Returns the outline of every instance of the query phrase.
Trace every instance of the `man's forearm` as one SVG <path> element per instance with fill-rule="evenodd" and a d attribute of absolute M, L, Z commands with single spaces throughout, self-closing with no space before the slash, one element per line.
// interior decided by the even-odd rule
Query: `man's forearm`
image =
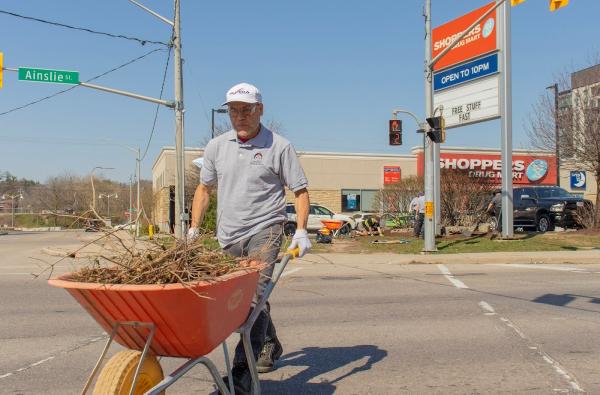
<path fill-rule="evenodd" d="M 308 191 L 306 189 L 302 189 L 295 192 L 295 201 L 296 217 L 297 229 L 306 229 L 309 212 L 310 203 Z"/>
<path fill-rule="evenodd" d="M 192 205 L 192 213 L 191 228 L 199 228 L 203 221 L 204 216 L 208 208 L 210 199 L 210 187 L 200 184 L 196 189 Z"/>

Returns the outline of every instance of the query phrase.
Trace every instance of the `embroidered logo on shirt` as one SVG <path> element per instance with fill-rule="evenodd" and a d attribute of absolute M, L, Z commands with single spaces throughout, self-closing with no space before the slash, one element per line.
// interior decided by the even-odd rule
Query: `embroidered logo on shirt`
<path fill-rule="evenodd" d="M 262 161 L 263 157 L 261 153 L 257 153 L 253 156 L 253 160 L 251 161 L 251 165 L 262 165 Z"/>

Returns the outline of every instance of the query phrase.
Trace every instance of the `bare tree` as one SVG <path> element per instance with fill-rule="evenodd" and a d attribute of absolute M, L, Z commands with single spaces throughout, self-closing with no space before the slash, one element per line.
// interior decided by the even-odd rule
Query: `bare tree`
<path fill-rule="evenodd" d="M 556 150 L 555 124 L 558 126 L 558 144 L 561 164 L 586 170 L 595 176 L 597 190 L 600 190 L 600 64 L 573 74 L 564 73 L 558 79 L 560 93 L 558 110 L 555 109 L 554 97 L 547 93 L 540 96 L 534 105 L 527 124 L 527 131 L 531 142 L 534 147 L 547 150 Z M 600 194 L 596 194 L 595 211 L 595 225 L 600 226 Z"/>
<path fill-rule="evenodd" d="M 496 186 L 486 179 L 470 177 L 466 171 L 443 169 L 440 178 L 441 214 L 442 223 L 446 226 L 470 226 L 475 224 L 477 220 L 481 218 L 492 196 L 492 191 Z"/>

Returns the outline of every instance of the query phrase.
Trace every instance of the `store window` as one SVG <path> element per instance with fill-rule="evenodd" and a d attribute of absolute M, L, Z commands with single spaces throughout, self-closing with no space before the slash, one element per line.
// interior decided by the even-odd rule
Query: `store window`
<path fill-rule="evenodd" d="M 375 203 L 377 190 L 348 189 L 342 189 L 341 197 L 342 201 L 341 204 L 343 212 L 351 212 L 356 211 L 371 212 L 375 211 Z"/>

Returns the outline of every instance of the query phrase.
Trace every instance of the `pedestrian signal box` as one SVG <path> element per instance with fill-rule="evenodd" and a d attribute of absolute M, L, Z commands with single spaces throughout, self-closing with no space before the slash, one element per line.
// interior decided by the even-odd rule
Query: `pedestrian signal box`
<path fill-rule="evenodd" d="M 446 138 L 445 121 L 442 115 L 438 117 L 434 117 L 428 118 L 426 120 L 430 127 L 430 129 L 427 133 L 428 137 L 435 143 L 445 143 Z"/>
<path fill-rule="evenodd" d="M 395 119 L 389 121 L 389 145 L 402 145 L 402 121 L 400 120 Z"/>

